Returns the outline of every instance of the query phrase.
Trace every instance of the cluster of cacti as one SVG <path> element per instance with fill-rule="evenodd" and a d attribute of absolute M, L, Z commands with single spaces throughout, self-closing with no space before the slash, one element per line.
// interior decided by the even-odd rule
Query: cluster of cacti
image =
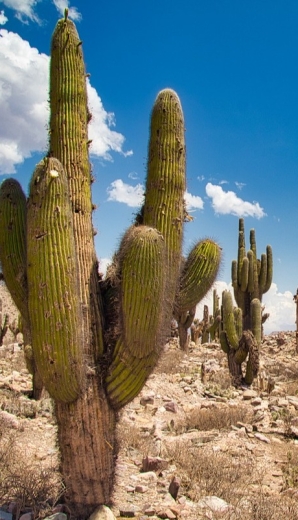
<path fill-rule="evenodd" d="M 167 89 L 159 93 L 152 111 L 145 202 L 137 222 L 125 234 L 106 281 L 102 281 L 99 275 L 93 239 L 91 188 L 92 178 L 88 154 L 88 123 L 91 117 L 87 107 L 86 76 L 81 43 L 74 25 L 65 13 L 65 18 L 58 22 L 52 40 L 50 78 L 50 146 L 48 155 L 37 166 L 31 181 L 28 202 L 18 182 L 10 179 L 2 184 L 0 192 L 0 256 L 6 283 L 21 314 L 27 336 L 27 357 L 33 371 L 40 376 L 46 388 L 54 399 L 61 453 L 61 467 L 66 486 L 66 500 L 77 518 L 86 518 L 97 505 L 109 502 L 113 483 L 116 450 L 115 443 L 116 411 L 136 396 L 155 365 L 165 340 L 169 337 L 172 316 L 189 312 L 210 288 L 218 270 L 222 249 L 214 242 L 206 239 L 195 246 L 181 268 L 182 260 L 181 254 L 184 222 L 185 162 L 184 122 L 180 100 L 174 91 Z"/>
<path fill-rule="evenodd" d="M 209 314 L 209 309 L 207 305 L 204 305 L 203 314 L 203 318 L 201 321 L 198 319 L 194 320 L 191 326 L 191 339 L 194 343 L 198 344 L 199 338 L 201 338 L 201 343 L 207 343 L 211 341 L 218 341 L 221 321 L 221 315 L 219 303 L 220 298 L 217 294 L 216 288 L 213 291 L 213 314 Z"/>
<path fill-rule="evenodd" d="M 242 383 L 251 384 L 258 373 L 259 361 L 259 353 L 262 337 L 262 325 L 269 314 L 263 314 L 261 303 L 263 294 L 268 291 L 272 283 L 273 263 L 271 246 L 267 246 L 266 253 L 261 255 L 261 261 L 257 257 L 255 231 L 250 230 L 250 250 L 246 253 L 245 247 L 244 220 L 240 218 L 239 223 L 238 250 L 238 260 L 232 261 L 232 283 L 236 302 L 238 306 L 234 307 L 231 294 L 225 290 L 222 295 L 222 319 L 220 337 L 221 348 L 227 353 L 229 367 L 233 382 L 236 386 Z M 245 375 L 243 378 L 242 364 L 247 358 Z"/>

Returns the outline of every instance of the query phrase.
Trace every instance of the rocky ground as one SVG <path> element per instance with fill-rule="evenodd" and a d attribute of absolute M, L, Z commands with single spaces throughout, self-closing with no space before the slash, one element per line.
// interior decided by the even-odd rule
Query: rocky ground
<path fill-rule="evenodd" d="M 175 519 L 276 520 L 293 520 L 298 518 L 298 358 L 294 333 L 280 332 L 264 338 L 261 355 L 262 365 L 258 379 L 251 388 L 234 389 L 230 385 L 226 357 L 217 344 L 191 345 L 188 356 L 180 351 L 175 340 L 169 343 L 159 365 L 147 382 L 139 396 L 122 411 L 118 428 L 120 448 L 116 472 L 116 483 L 111 512 L 106 510 L 97 518 Z M 58 463 L 56 444 L 56 429 L 51 400 L 46 397 L 37 403 L 30 399 L 31 378 L 25 367 L 22 349 L 10 340 L 0 350 L 0 510 L 0 518 L 17 518 L 26 513 L 24 520 L 55 514 L 58 520 L 68 517 L 63 505 L 54 508 L 53 504 L 58 503 L 62 489 L 56 470 Z"/>

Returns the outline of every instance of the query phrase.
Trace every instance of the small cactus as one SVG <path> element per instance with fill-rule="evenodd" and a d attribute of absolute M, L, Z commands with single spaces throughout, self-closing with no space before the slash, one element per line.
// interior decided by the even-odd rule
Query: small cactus
<path fill-rule="evenodd" d="M 261 315 L 262 313 L 260 301 L 256 298 L 252 300 L 250 307 L 250 321 L 252 326 L 252 330 L 243 330 L 243 321 L 242 310 L 238 307 L 234 307 L 231 293 L 228 291 L 223 291 L 222 296 L 222 329 L 220 333 L 220 342 L 222 350 L 227 354 L 229 368 L 234 386 L 239 386 L 244 383 L 249 385 L 252 384 L 253 380 L 257 375 L 259 367 L 259 353 L 261 342 L 261 330 L 262 320 Z M 247 359 L 245 375 L 243 375 L 242 369 L 242 365 Z"/>

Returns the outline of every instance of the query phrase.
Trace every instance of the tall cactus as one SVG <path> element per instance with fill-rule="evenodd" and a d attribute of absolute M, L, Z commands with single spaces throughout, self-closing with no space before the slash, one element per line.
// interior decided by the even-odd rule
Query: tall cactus
<path fill-rule="evenodd" d="M 261 259 L 257 259 L 257 254 L 255 232 L 254 228 L 250 230 L 250 249 L 246 253 L 245 244 L 244 219 L 240 217 L 239 222 L 238 249 L 238 260 L 232 261 L 232 283 L 235 299 L 238 306 L 242 310 L 244 326 L 245 329 L 251 329 L 250 310 L 250 303 L 255 298 L 259 299 L 262 303 L 262 297 L 270 288 L 272 282 L 273 270 L 273 259 L 271 246 L 267 244 L 266 253 L 261 254 Z"/>
<path fill-rule="evenodd" d="M 48 156 L 37 166 L 31 179 L 25 240 L 26 251 L 20 269 L 26 276 L 25 300 L 32 341 L 32 354 L 47 390 L 54 399 L 58 428 L 58 439 L 61 450 L 61 467 L 66 486 L 65 499 L 76 518 L 85 519 L 98 504 L 109 503 L 113 484 L 116 453 L 115 429 L 118 410 L 137 395 L 154 367 L 169 332 L 175 299 L 178 307 L 192 303 L 198 290 L 198 273 L 205 292 L 214 279 L 209 274 L 220 261 L 220 248 L 215 244 L 208 246 L 216 258 L 206 250 L 203 270 L 198 255 L 190 256 L 181 272 L 181 256 L 184 216 L 185 162 L 184 122 L 180 100 L 174 91 L 166 89 L 159 93 L 152 111 L 145 201 L 141 218 L 125 233 L 109 276 L 103 282 L 99 276 L 93 238 L 91 188 L 92 179 L 89 165 L 87 128 L 90 117 L 87 105 L 86 84 L 82 45 L 73 22 L 69 20 L 66 12 L 65 17 L 57 23 L 52 40 L 50 78 L 50 139 Z M 18 284 L 17 276 L 12 276 L 12 291 Z M 0 251 L 1 263 L 5 253 L 5 244 Z"/>

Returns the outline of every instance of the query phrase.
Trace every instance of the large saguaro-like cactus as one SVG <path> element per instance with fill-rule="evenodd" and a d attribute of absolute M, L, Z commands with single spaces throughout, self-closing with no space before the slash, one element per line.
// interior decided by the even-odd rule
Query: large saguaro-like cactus
<path fill-rule="evenodd" d="M 137 395 L 156 363 L 163 345 L 170 334 L 171 321 L 176 299 L 178 307 L 194 302 L 203 292 L 197 289 L 201 284 L 204 292 L 210 288 L 220 260 L 220 247 L 210 241 L 199 261 L 196 255 L 190 255 L 181 271 L 181 255 L 184 217 L 185 165 L 184 122 L 180 100 L 174 91 L 166 89 L 159 93 L 153 108 L 151 120 L 147 180 L 144 207 L 136 223 L 125 234 L 106 281 L 99 276 L 93 237 L 91 187 L 92 179 L 89 162 L 87 129 L 90 118 L 87 103 L 85 70 L 81 43 L 74 25 L 65 14 L 65 18 L 57 22 L 52 41 L 50 77 L 50 138 L 48 155 L 37 165 L 30 184 L 26 223 L 21 244 L 25 249 L 17 260 L 17 271 L 10 276 L 13 296 L 22 279 L 20 303 L 15 300 L 23 317 L 27 317 L 32 345 L 32 358 L 47 390 L 54 399 L 61 456 L 61 467 L 66 487 L 65 499 L 75 518 L 86 519 L 97 505 L 109 503 L 113 486 L 116 451 L 115 428 L 118 410 Z M 8 211 L 18 209 L 21 215 L 24 204 L 24 194 L 13 199 L 13 184 L 0 188 L 0 217 L 5 220 Z M 9 258 L 5 249 L 15 244 L 20 232 L 18 226 L 6 225 L 0 253 L 3 272 Z M 7 211 L 5 204 L 7 197 L 10 201 Z M 5 190 L 11 188 L 8 195 Z"/>

